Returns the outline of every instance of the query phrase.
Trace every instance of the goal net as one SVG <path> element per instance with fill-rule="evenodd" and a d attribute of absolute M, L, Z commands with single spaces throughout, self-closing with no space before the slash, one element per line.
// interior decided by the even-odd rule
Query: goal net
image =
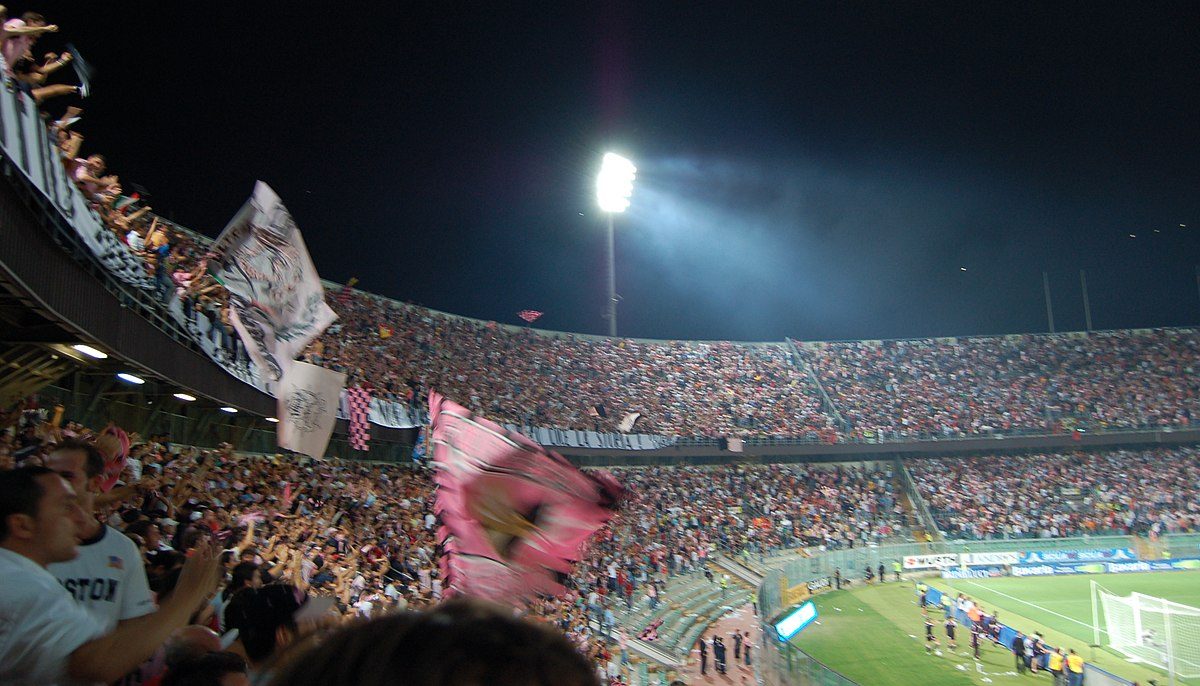
<path fill-rule="evenodd" d="M 1136 592 L 1126 596 L 1117 596 L 1098 586 L 1096 590 L 1100 600 L 1109 647 L 1135 661 L 1141 661 L 1187 678 L 1200 676 L 1200 609 Z"/>

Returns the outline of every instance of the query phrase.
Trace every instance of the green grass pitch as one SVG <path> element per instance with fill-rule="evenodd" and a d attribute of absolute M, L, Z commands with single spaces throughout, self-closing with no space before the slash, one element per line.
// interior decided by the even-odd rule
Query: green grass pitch
<path fill-rule="evenodd" d="M 941 655 L 925 653 L 923 619 L 916 605 L 912 581 L 871 586 L 855 585 L 852 589 L 820 595 L 814 599 L 820 614 L 819 620 L 793 639 L 793 643 L 816 659 L 864 686 L 920 684 L 920 686 L 1049 684 L 1048 675 L 1016 675 L 1012 653 L 988 643 L 982 649 L 980 662 L 971 658 L 969 632 L 959 628 L 959 649 L 950 651 L 940 622 L 937 629 Z M 1200 571 L 1137 574 L 1048 577 L 1003 578 L 979 580 L 928 579 L 927 583 L 950 593 L 963 592 L 990 610 L 999 610 L 1002 622 L 1026 631 L 1040 631 L 1050 645 L 1073 648 L 1088 661 L 1119 676 L 1145 684 L 1150 678 L 1167 684 L 1166 674 L 1147 666 L 1130 663 L 1117 654 L 1101 648 L 1089 648 L 1093 638 L 1089 582 L 1093 580 L 1119 596 L 1136 591 L 1200 608 Z M 1200 680 L 1177 681 L 1180 685 L 1200 686 Z"/>

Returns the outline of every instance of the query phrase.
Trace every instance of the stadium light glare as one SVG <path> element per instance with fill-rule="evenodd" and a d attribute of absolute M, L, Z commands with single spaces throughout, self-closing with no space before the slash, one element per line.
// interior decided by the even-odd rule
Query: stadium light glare
<path fill-rule="evenodd" d="M 278 423 L 279 419 L 275 417 L 267 417 L 264 419 L 268 422 L 273 423 Z"/>
<path fill-rule="evenodd" d="M 607 215 L 607 235 L 608 299 L 606 315 L 609 321 L 609 336 L 617 337 L 617 305 L 618 299 L 615 287 L 615 261 L 614 214 L 624 212 L 629 206 L 637 170 L 633 163 L 625 157 L 609 152 L 604 155 L 596 184 L 598 205 Z"/>
<path fill-rule="evenodd" d="M 219 409 L 222 411 L 231 414 L 235 414 L 239 411 L 236 408 L 228 406 L 224 406 Z"/>
<path fill-rule="evenodd" d="M 131 384 L 140 385 L 144 384 L 145 380 L 135 375 L 128 373 L 122 372 L 115 375 L 121 380 Z"/>
<path fill-rule="evenodd" d="M 597 178 L 597 200 L 600 207 L 604 212 L 617 213 L 622 212 L 629 207 L 634 181 L 636 177 L 636 168 L 630 160 L 614 153 L 605 153 L 603 158 L 600 172 Z"/>
<path fill-rule="evenodd" d="M 174 397 L 182 401 L 191 402 L 196 400 L 196 397 L 186 393 L 179 392 L 173 394 Z"/>
<path fill-rule="evenodd" d="M 74 344 L 73 349 L 83 354 L 96 359 L 104 359 L 108 358 L 108 354 L 94 347 L 84 344 Z"/>

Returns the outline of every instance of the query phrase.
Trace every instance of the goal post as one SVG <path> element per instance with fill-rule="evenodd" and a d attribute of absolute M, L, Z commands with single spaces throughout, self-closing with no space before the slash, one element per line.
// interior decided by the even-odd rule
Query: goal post
<path fill-rule="evenodd" d="M 1092 581 L 1094 628 L 1094 636 L 1098 639 L 1101 633 L 1106 634 L 1108 647 L 1135 662 L 1142 662 L 1165 670 L 1171 677 L 1192 678 L 1200 677 L 1200 609 L 1153 596 L 1135 592 L 1127 596 L 1118 596 Z M 1103 615 L 1104 629 L 1099 629 L 1098 618 Z"/>

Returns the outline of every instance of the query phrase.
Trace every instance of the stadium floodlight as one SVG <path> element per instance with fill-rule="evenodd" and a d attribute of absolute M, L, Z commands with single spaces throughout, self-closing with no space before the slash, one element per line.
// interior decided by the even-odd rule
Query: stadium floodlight
<path fill-rule="evenodd" d="M 609 152 L 604 155 L 600 172 L 597 179 L 597 199 L 600 207 L 603 211 L 611 213 L 622 212 L 629 207 L 634 181 L 636 177 L 636 168 L 630 160 L 614 153 Z"/>
<path fill-rule="evenodd" d="M 617 298 L 615 284 L 614 214 L 625 211 L 629 207 L 637 168 L 629 159 L 610 152 L 604 155 L 600 172 L 597 178 L 597 200 L 601 210 L 607 214 L 608 300 L 607 317 L 609 321 L 609 336 L 617 337 Z"/>
<path fill-rule="evenodd" d="M 108 354 L 92 346 L 84 344 L 76 344 L 72 346 L 74 350 L 95 359 L 104 359 L 108 358 Z"/>
<path fill-rule="evenodd" d="M 140 385 L 144 384 L 145 380 L 135 375 L 128 373 L 122 372 L 115 375 L 121 380 L 131 384 Z"/>
<path fill-rule="evenodd" d="M 264 419 L 268 422 L 273 423 L 278 423 L 279 419 L 275 417 L 267 417 Z"/>
<path fill-rule="evenodd" d="M 187 393 L 179 392 L 173 394 L 173 397 L 183 401 L 190 402 L 195 401 L 196 397 Z"/>
<path fill-rule="evenodd" d="M 224 406 L 219 409 L 222 411 L 231 414 L 235 414 L 239 411 L 235 408 L 230 406 Z"/>

